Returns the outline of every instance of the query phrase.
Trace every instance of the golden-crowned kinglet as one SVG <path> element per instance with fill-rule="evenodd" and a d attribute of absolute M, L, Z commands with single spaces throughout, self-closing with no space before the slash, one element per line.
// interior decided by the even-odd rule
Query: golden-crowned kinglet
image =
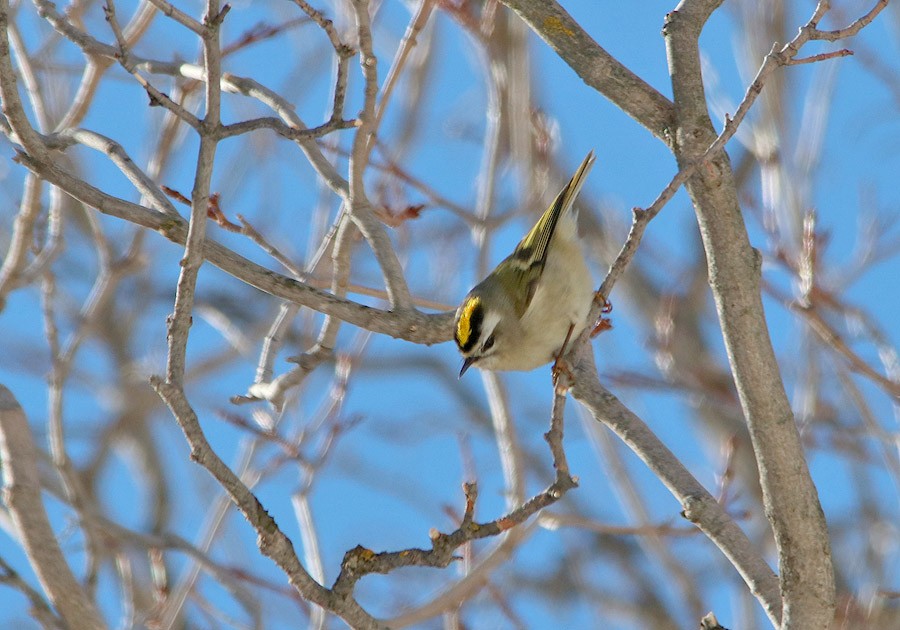
<path fill-rule="evenodd" d="M 593 298 L 592 279 L 585 261 L 578 235 L 573 204 L 594 161 L 594 153 L 590 152 L 570 180 L 513 252 L 506 258 L 482 281 L 469 292 L 456 312 L 454 339 L 464 358 L 460 378 L 472 364 L 482 369 L 529 371 L 557 357 L 569 336 L 574 339 L 583 331 Z"/>

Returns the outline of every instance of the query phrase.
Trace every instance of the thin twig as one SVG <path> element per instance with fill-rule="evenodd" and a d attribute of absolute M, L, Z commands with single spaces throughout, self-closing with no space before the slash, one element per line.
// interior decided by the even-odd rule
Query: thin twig
<path fill-rule="evenodd" d="M 180 24 L 192 31 L 199 36 L 203 37 L 205 30 L 204 26 L 199 22 L 170 3 L 165 0 L 148 0 L 155 6 L 165 15 L 171 18 Z"/>
<path fill-rule="evenodd" d="M 410 309 L 411 298 L 402 267 L 392 246 L 383 225 L 375 219 L 364 185 L 364 176 L 372 146 L 371 140 L 374 135 L 378 85 L 377 58 L 374 52 L 368 0 L 351 0 L 356 18 L 361 73 L 364 79 L 363 96 L 363 107 L 358 117 L 361 123 L 355 135 L 350 155 L 348 186 L 345 198 L 351 216 L 372 250 L 380 266 L 393 311 Z"/>
<path fill-rule="evenodd" d="M 847 49 L 843 49 L 837 51 L 822 53 L 802 58 L 793 58 L 784 64 L 788 66 L 799 65 L 819 62 L 836 58 L 851 56 L 854 54 L 853 51 Z"/>
<path fill-rule="evenodd" d="M 577 486 L 577 480 L 570 475 L 563 444 L 563 416 L 566 396 L 565 389 L 558 389 L 554 400 L 550 429 L 545 435 L 552 456 L 556 479 L 548 488 L 534 496 L 506 514 L 488 523 L 478 523 L 474 521 L 475 502 L 477 495 L 477 486 L 473 483 L 464 484 L 465 503 L 464 516 L 459 528 L 449 534 L 444 534 L 435 530 L 431 531 L 432 550 L 412 548 L 396 552 L 376 552 L 359 546 L 347 552 L 341 564 L 341 571 L 332 588 L 338 595 L 346 595 L 352 592 L 357 581 L 364 576 L 373 573 L 387 573 L 401 567 L 418 566 L 445 567 L 459 557 L 453 554 L 459 547 L 471 541 L 498 535 L 521 525 L 532 516 L 561 499 L 567 492 Z"/>
<path fill-rule="evenodd" d="M 886 391 L 889 395 L 896 399 L 900 399 L 900 383 L 882 375 L 865 361 L 844 341 L 839 333 L 830 325 L 816 308 L 802 305 L 796 302 L 790 302 L 789 306 L 795 312 L 800 314 L 824 345 L 845 359 L 849 368 L 871 380 Z"/>
<path fill-rule="evenodd" d="M 411 19 L 383 84 L 381 96 L 376 111 L 372 138 L 375 138 L 393 91 L 402 73 L 411 52 L 417 44 L 417 36 L 426 25 L 431 15 L 436 0 L 421 0 L 417 10 Z"/>
<path fill-rule="evenodd" d="M 384 552 L 378 553 L 360 546 L 347 551 L 341 564 L 341 571 L 332 588 L 337 595 L 345 596 L 352 592 L 359 579 L 373 573 L 387 573 L 402 567 L 418 566 L 444 568 L 459 557 L 454 554 L 459 547 L 469 542 L 498 535 L 521 524 L 548 506 L 557 502 L 574 484 L 570 479 L 569 482 L 551 484 L 547 489 L 533 497 L 520 507 L 494 520 L 484 523 L 470 522 L 447 534 L 431 530 L 432 549 L 410 548 L 395 552 Z"/>
<path fill-rule="evenodd" d="M 777 68 L 792 65 L 801 47 L 811 39 L 827 39 L 815 26 L 827 10 L 827 3 L 819 2 L 812 17 L 793 40 L 780 48 L 775 44 L 760 66 L 754 79 L 748 87 L 733 116 L 726 116 L 725 124 L 721 132 L 700 157 L 681 168 L 659 194 L 652 204 L 645 209 L 634 207 L 632 222 L 628 237 L 610 268 L 598 292 L 604 299 L 609 297 L 613 287 L 633 258 L 647 225 L 674 196 L 681 187 L 700 167 L 705 165 L 722 150 L 729 140 L 733 137 L 770 77 Z M 886 4 L 886 0 L 879 0 L 875 7 L 865 16 L 846 29 L 832 32 L 838 34 L 834 39 L 851 36 L 873 20 Z M 808 63 L 846 56 L 851 51 L 837 51 L 807 58 L 796 63 Z M 591 323 L 600 316 L 600 307 L 598 303 L 589 317 Z"/>

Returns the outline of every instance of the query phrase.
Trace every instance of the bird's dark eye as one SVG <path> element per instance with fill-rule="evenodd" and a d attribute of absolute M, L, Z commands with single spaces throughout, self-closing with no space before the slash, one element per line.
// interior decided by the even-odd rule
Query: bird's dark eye
<path fill-rule="evenodd" d="M 484 343 L 482 347 L 482 351 L 486 351 L 490 350 L 493 346 L 495 342 L 495 338 L 493 334 L 491 334 Z"/>

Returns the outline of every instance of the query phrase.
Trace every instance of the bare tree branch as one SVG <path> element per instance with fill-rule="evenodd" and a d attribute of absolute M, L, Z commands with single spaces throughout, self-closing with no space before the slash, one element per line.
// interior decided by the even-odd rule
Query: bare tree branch
<path fill-rule="evenodd" d="M 9 389 L 0 384 L 0 464 L 2 462 L 4 503 L 9 506 L 20 537 L 44 590 L 68 627 L 75 629 L 93 630 L 106 627 L 97 609 L 73 574 L 60 548 L 46 513 L 41 496 L 40 476 L 37 469 L 38 458 L 24 412 Z"/>
<path fill-rule="evenodd" d="M 436 624 L 478 627 L 496 617 L 516 628 L 567 612 L 657 629 L 696 624 L 709 596 L 740 602 L 728 627 L 752 627 L 764 614 L 776 626 L 824 627 L 832 613 L 828 542 L 834 540 L 839 625 L 895 627 L 888 584 L 897 553 L 882 541 L 896 517 L 896 501 L 881 499 L 900 469 L 891 416 L 900 362 L 879 303 L 847 292 L 878 263 L 900 254 L 882 170 L 866 168 L 856 250 L 844 265 L 849 212 L 830 193 L 864 169 L 842 168 L 857 146 L 824 152 L 830 117 L 853 114 L 870 139 L 882 127 L 859 106 L 881 110 L 900 74 L 887 58 L 876 71 L 887 92 L 843 95 L 861 77 L 848 47 L 814 45 L 853 36 L 858 61 L 874 57 L 894 34 L 868 28 L 888 3 L 871 0 L 857 19 L 821 1 L 798 32 L 781 4 L 685 0 L 665 19 L 672 101 L 641 80 L 650 65 L 622 65 L 649 42 L 587 32 L 556 1 L 438 2 L 295 0 L 287 5 L 230 7 L 208 0 L 199 9 L 153 0 L 131 5 L 76 0 L 62 10 L 48 0 L 14 5 L 0 0 L 0 132 L 16 155 L 0 174 L 8 221 L 0 236 L 8 246 L 0 272 L 0 302 L 9 306 L 0 366 L 30 385 L 22 406 L 49 406 L 28 431 L 49 436 L 47 452 L 32 444 L 37 480 L 59 506 L 47 527 L 69 527 L 79 544 L 62 546 L 63 562 L 79 562 L 78 592 L 105 622 L 129 626 L 310 624 L 376 628 Z M 615 199 L 638 178 L 617 180 L 603 198 L 582 194 L 580 222 L 592 266 L 611 265 L 590 314 L 597 331 L 610 327 L 610 293 L 628 322 L 612 336 L 601 386 L 586 339 L 576 340 L 550 385 L 536 374 L 457 381 L 452 348 L 425 348 L 451 338 L 454 303 L 471 273 L 482 278 L 521 220 L 544 208 L 548 182 L 563 179 L 560 140 L 574 131 L 566 115 L 585 106 L 573 77 L 546 76 L 528 24 L 582 79 L 637 121 L 621 134 L 649 131 L 676 155 L 678 169 L 647 208 L 634 208 L 628 237 Z M 24 553 L 0 559 L 0 580 L 16 601 L 0 622 L 17 623 L 25 610 L 48 627 L 68 626 L 60 605 L 28 582 L 30 553 L 14 522 L 15 504 L 0 502 L 0 521 Z M 848 469 L 848 510 L 830 511 L 826 533 L 803 453 L 821 453 Z M 679 234 L 644 239 L 647 226 L 684 185 L 702 229 L 668 218 Z M 604 436 L 607 426 L 647 464 L 647 475 L 631 477 L 606 436 L 597 458 L 585 457 L 584 440 Z M 623 402 L 631 390 L 649 415 L 669 418 L 691 436 L 664 445 Z M 669 168 L 635 142 L 615 163 L 652 178 Z M 737 69 L 748 78 L 742 101 L 731 104 L 732 67 L 719 59 L 721 36 L 737 38 Z M 580 402 L 584 431 L 563 443 L 566 392 Z M 635 482 L 659 478 L 677 501 L 650 501 L 653 489 Z M 462 474 L 442 468 L 454 444 L 462 444 Z M 351 491 L 398 503 L 399 510 L 374 510 Z M 464 480 L 464 506 L 444 484 L 447 473 Z M 731 563 L 738 574 L 710 582 L 708 568 Z M 549 416 L 549 459 L 534 425 Z M 577 132 L 592 134 L 608 123 L 584 116 Z M 623 498 L 623 514 L 598 498 L 608 491 Z M 414 541 L 424 522 L 436 524 L 424 548 Z M 111 479 L 137 490 L 109 500 Z M 761 289 L 770 312 L 773 349 L 761 308 Z M 780 575 L 768 565 L 774 531 Z M 349 489 L 350 501 L 336 500 L 334 479 Z M 171 458 L 189 455 L 201 466 L 181 468 Z M 733 169 L 724 148 L 738 135 Z M 200 512 L 199 523 L 179 520 L 187 509 Z M 722 121 L 717 134 L 709 119 L 710 104 Z M 709 20 L 721 6 L 736 18 Z M 785 319 L 799 331 L 783 342 Z M 672 526 L 679 512 L 695 526 Z M 239 533 L 247 522 L 258 544 Z"/>
<path fill-rule="evenodd" d="M 452 335 L 452 313 L 428 315 L 412 310 L 401 312 L 384 311 L 337 298 L 290 278 L 264 268 L 210 240 L 206 240 L 203 246 L 205 260 L 262 291 L 336 317 L 362 328 L 419 343 L 433 344 L 450 339 Z M 183 220 L 170 219 L 141 206 L 110 196 L 55 167 L 34 160 L 28 155 L 20 154 L 17 159 L 45 179 L 55 184 L 75 198 L 102 212 L 157 231 L 173 242 L 184 244 L 187 238 L 187 227 Z"/>
<path fill-rule="evenodd" d="M 599 383 L 592 353 L 588 345 L 580 344 L 574 369 L 572 396 L 585 407 L 595 420 L 605 425 L 629 446 L 666 486 L 683 507 L 683 516 L 699 527 L 736 568 L 775 626 L 780 627 L 781 603 L 778 579 L 744 533 L 722 509 L 716 501 L 652 432 L 641 419 L 628 409 Z"/>
<path fill-rule="evenodd" d="M 587 84 L 606 96 L 619 107 L 669 146 L 673 141 L 674 112 L 671 102 L 633 73 L 597 44 L 571 16 L 554 0 L 503 0 L 504 4 L 518 13 L 527 24 L 559 54 Z"/>

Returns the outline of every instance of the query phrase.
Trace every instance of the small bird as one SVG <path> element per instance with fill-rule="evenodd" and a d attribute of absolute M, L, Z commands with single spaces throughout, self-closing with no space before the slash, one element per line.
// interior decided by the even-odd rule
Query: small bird
<path fill-rule="evenodd" d="M 464 359 L 459 378 L 473 365 L 486 370 L 528 371 L 559 357 L 569 339 L 574 339 L 583 331 L 594 296 L 591 277 L 581 248 L 573 204 L 595 159 L 591 150 L 570 180 L 512 253 L 506 258 L 483 280 L 471 289 L 456 312 L 454 339 Z"/>

